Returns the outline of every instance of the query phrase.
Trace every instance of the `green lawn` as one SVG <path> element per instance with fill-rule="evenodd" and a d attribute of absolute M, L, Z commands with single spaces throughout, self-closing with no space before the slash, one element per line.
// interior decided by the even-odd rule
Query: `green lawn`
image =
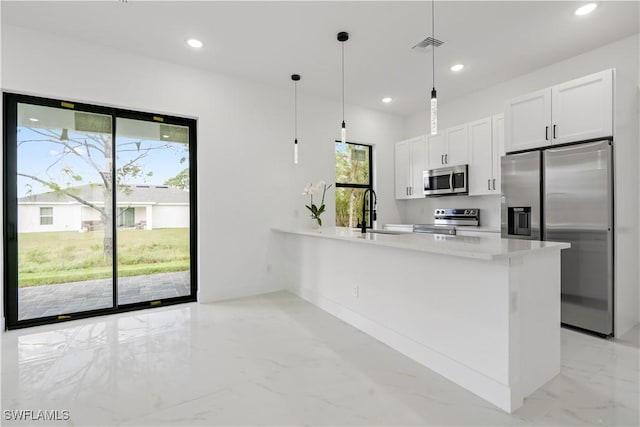
<path fill-rule="evenodd" d="M 102 248 L 103 233 L 99 231 L 84 233 L 70 232 L 20 233 L 18 239 L 19 273 L 19 287 L 80 281 L 91 279 L 108 278 L 112 276 L 111 257 L 104 257 Z M 154 273 L 183 271 L 189 269 L 189 229 L 185 228 L 172 229 L 142 230 L 122 230 L 117 233 L 118 256 L 118 276 L 134 276 Z"/>

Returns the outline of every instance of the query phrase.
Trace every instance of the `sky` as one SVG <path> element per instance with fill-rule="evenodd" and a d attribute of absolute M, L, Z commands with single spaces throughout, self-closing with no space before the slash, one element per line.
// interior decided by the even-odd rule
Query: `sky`
<path fill-rule="evenodd" d="M 63 187 L 70 185 L 76 186 L 92 183 L 101 183 L 101 179 L 97 170 L 85 161 L 87 157 L 86 151 L 82 153 L 82 157 L 65 150 L 61 142 L 49 141 L 47 137 L 38 133 L 44 130 L 18 126 L 17 171 L 23 173 L 35 176 L 46 181 L 52 181 Z M 163 185 L 166 180 L 176 175 L 188 166 L 188 158 L 184 163 L 180 163 L 181 158 L 188 156 L 182 143 L 168 143 L 160 141 L 141 141 L 139 152 L 135 144 L 139 139 L 116 137 L 116 167 L 121 166 L 149 148 L 156 148 L 168 145 L 166 148 L 150 150 L 147 156 L 137 162 L 141 166 L 144 173 L 153 172 L 152 177 L 143 176 L 127 182 L 129 184 Z M 52 190 L 34 180 L 29 178 L 18 176 L 17 183 L 17 189 L 18 197 L 23 197 L 29 194 L 36 194 Z M 104 155 L 96 149 L 90 149 L 91 158 L 101 169 L 106 163 Z M 69 140 L 86 139 L 86 133 L 80 132 L 74 132 L 69 130 Z M 76 182 L 69 178 L 62 171 L 66 169 L 73 171 L 74 175 L 82 176 L 82 180 Z M 62 129 L 51 129 L 55 135 L 61 135 Z M 118 146 L 123 150 L 118 152 Z"/>

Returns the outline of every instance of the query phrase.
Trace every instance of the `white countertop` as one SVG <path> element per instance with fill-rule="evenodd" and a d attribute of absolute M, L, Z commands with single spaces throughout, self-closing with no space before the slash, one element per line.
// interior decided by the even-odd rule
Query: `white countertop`
<path fill-rule="evenodd" d="M 569 243 L 498 238 L 494 237 L 458 236 L 417 233 L 405 233 L 397 235 L 388 234 L 370 233 L 363 234 L 359 231 L 341 227 L 324 227 L 317 230 L 301 229 L 272 228 L 273 231 L 300 235 L 384 246 L 468 258 L 488 260 L 493 260 L 524 256 L 536 251 L 566 249 L 570 247 Z"/>

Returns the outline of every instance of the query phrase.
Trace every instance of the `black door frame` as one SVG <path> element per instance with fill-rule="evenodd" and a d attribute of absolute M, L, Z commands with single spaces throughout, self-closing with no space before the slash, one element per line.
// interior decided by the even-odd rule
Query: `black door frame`
<path fill-rule="evenodd" d="M 3 92 L 3 231 L 4 269 L 3 273 L 4 313 L 7 329 L 13 329 L 62 322 L 75 319 L 188 302 L 197 301 L 197 131 L 197 119 L 135 111 L 131 110 L 35 96 Z M 108 115 L 112 116 L 112 139 L 115 147 L 117 118 L 131 119 L 173 125 L 186 126 L 189 130 L 189 155 L 190 243 L 190 295 L 151 301 L 145 301 L 122 305 L 117 304 L 118 281 L 117 266 L 117 225 L 116 186 L 112 184 L 113 198 L 112 212 L 113 242 L 113 267 L 112 278 L 113 300 L 112 307 L 67 314 L 61 313 L 57 315 L 23 320 L 18 320 L 18 289 L 17 188 L 17 104 L 28 104 Z M 112 181 L 116 178 L 115 149 L 112 164 Z"/>

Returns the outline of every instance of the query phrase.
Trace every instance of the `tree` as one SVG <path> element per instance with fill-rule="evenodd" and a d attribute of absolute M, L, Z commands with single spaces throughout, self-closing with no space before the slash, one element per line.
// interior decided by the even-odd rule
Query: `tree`
<path fill-rule="evenodd" d="M 24 144 L 35 142 L 47 142 L 60 146 L 60 151 L 56 151 L 53 162 L 46 168 L 46 174 L 36 175 L 18 171 L 16 175 L 31 179 L 58 194 L 67 196 L 88 207 L 98 212 L 104 227 L 103 252 L 106 256 L 111 256 L 113 247 L 113 223 L 112 210 L 113 198 L 112 193 L 114 180 L 112 174 L 114 150 L 112 137 L 110 133 L 82 132 L 72 133 L 65 129 L 61 133 L 50 129 L 29 127 L 31 132 L 42 138 L 19 140 L 18 147 Z M 139 162 L 149 155 L 150 151 L 167 148 L 167 144 L 142 147 L 142 140 L 131 141 L 125 140 L 117 144 L 117 154 L 126 153 L 127 158 L 116 170 L 115 182 L 117 190 L 129 195 L 133 190 L 131 186 L 127 185 L 127 180 L 152 176 L 152 172 L 145 173 L 142 166 Z M 103 186 L 103 202 L 102 206 L 80 196 L 75 189 L 85 179 L 73 164 L 64 164 L 67 159 L 77 159 L 97 172 L 100 178 L 99 185 Z M 57 182 L 62 178 L 66 182 Z"/>
<path fill-rule="evenodd" d="M 189 168 L 185 168 L 175 176 L 165 181 L 164 184 L 173 187 L 189 191 L 190 181 Z"/>
<path fill-rule="evenodd" d="M 362 151 L 362 148 L 349 144 L 343 144 L 344 149 L 336 149 L 336 182 L 341 183 L 357 183 L 359 184 L 368 183 L 369 179 L 369 161 L 365 158 L 354 157 L 354 151 Z M 362 195 L 365 189 L 342 187 L 336 189 L 336 226 L 355 227 L 359 221 L 358 216 L 362 209 Z"/>

